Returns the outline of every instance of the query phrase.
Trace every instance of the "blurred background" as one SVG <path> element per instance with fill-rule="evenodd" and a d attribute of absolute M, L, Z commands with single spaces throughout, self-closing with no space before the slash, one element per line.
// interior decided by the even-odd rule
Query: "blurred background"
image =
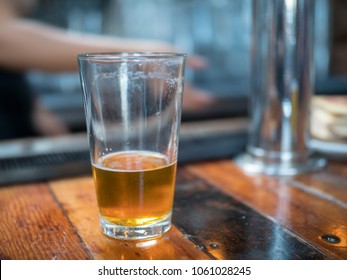
<path fill-rule="evenodd" d="M 188 110 L 183 111 L 182 121 L 189 124 L 182 129 L 183 134 L 180 143 L 182 161 L 232 156 L 243 149 L 246 143 L 250 68 L 250 56 L 252 20 L 252 0 L 88 0 L 38 0 L 33 11 L 26 17 L 74 32 L 132 38 L 163 40 L 170 43 L 183 52 L 200 55 L 207 60 L 207 67 L 197 70 L 187 69 L 186 78 L 195 88 L 203 90 L 214 100 L 211 104 L 192 111 Z M 25 73 L 34 95 L 40 103 L 65 124 L 69 131 L 67 137 L 58 139 L 37 137 L 28 141 L 24 139 L 0 139 L 0 170 L 7 172 L 0 183 L 19 180 L 18 170 L 25 172 L 21 176 L 26 179 L 30 177 L 44 179 L 50 176 L 60 176 L 65 173 L 89 170 L 88 156 L 85 132 L 85 121 L 81 89 L 78 72 L 51 73 L 32 71 Z M 347 15 L 347 0 L 315 0 L 314 50 L 315 68 L 315 95 L 347 95 Z M 42 172 L 42 168 L 48 161 L 56 164 L 68 162 L 83 162 L 83 167 L 74 170 L 70 166 L 51 172 Z M 202 126 L 206 129 L 200 133 L 192 123 L 222 119 L 219 124 L 213 122 Z M 17 158 L 36 156 L 35 164 L 31 160 L 17 164 Z M 37 176 L 33 176 L 33 170 L 23 171 L 36 164 L 42 166 L 34 172 Z M 47 154 L 59 154 L 58 157 L 47 159 Z M 17 173 L 9 172 L 17 165 Z M 234 123 L 229 119 L 235 119 Z"/>
<path fill-rule="evenodd" d="M 186 78 L 197 87 L 205 90 L 217 99 L 223 99 L 223 102 L 218 102 L 213 106 L 194 113 L 184 112 L 183 121 L 192 119 L 211 118 L 233 115 L 246 115 L 250 67 L 251 16 L 252 0 L 147 0 L 143 1 L 129 0 L 93 0 L 89 1 L 77 0 L 40 0 L 34 12 L 31 17 L 50 24 L 64 28 L 70 31 L 76 31 L 84 33 L 94 33 L 136 38 L 157 39 L 168 41 L 184 52 L 198 54 L 206 58 L 209 64 L 204 70 L 194 71 L 188 69 Z M 335 65 L 336 54 L 332 51 L 337 50 L 334 34 L 339 31 L 335 25 L 343 25 L 333 17 L 333 7 L 330 0 L 316 0 L 315 12 L 316 16 L 315 33 L 315 54 L 316 90 L 317 94 L 343 92 L 347 91 L 346 70 Z M 31 72 L 28 76 L 36 94 L 45 106 L 58 115 L 69 127 L 73 131 L 79 131 L 84 130 L 84 114 L 78 73 L 68 73 L 50 74 L 35 72 Z"/>

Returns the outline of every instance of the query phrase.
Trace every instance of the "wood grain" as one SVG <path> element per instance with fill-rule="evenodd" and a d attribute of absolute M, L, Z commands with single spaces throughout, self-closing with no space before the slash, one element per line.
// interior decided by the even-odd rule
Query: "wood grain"
<path fill-rule="evenodd" d="M 78 235 L 73 230 L 69 222 L 51 194 L 46 184 L 31 184 L 33 185 L 15 186 L 0 189 L 0 259 L 89 259 L 89 256 L 81 244 Z"/>
<path fill-rule="evenodd" d="M 347 208 L 347 168 L 343 164 L 335 162 L 330 162 L 328 166 L 322 171 L 308 174 L 304 174 L 296 177 L 291 180 L 291 185 L 296 186 L 307 192 L 311 192 L 313 195 L 320 196 L 325 199 L 334 201 L 342 207 Z"/>
<path fill-rule="evenodd" d="M 287 230 L 277 223 L 263 216 L 196 176 L 188 172 L 186 168 L 181 168 L 178 173 L 178 180 L 176 190 L 176 196 L 174 208 L 174 223 L 191 239 L 215 259 L 323 259 L 327 258 L 324 254 L 292 236 Z"/>
<path fill-rule="evenodd" d="M 302 186 L 304 189 L 295 186 L 296 179 L 290 179 L 270 177 L 262 175 L 253 175 L 247 174 L 242 171 L 230 160 L 213 162 L 192 165 L 188 167 L 189 171 L 202 178 L 238 200 L 246 204 L 258 212 L 277 222 L 299 239 L 303 240 L 323 252 L 328 257 L 336 259 L 347 259 L 347 229 L 346 224 L 347 218 L 347 209 L 331 200 L 307 189 L 308 187 Z M 330 236 L 337 237 L 338 243 L 330 243 L 325 241 L 324 236 Z M 312 175 L 302 175 L 298 180 L 308 180 Z M 326 177 L 325 172 L 330 172 L 325 170 L 320 176 Z M 310 189 L 316 186 L 310 184 Z M 326 190 L 330 190 L 327 186 Z M 334 191 L 330 195 L 334 195 Z"/>
<path fill-rule="evenodd" d="M 347 166 L 340 163 L 330 163 L 326 169 L 318 172 L 285 179 L 258 175 L 244 174 L 230 159 L 201 163 L 180 165 L 177 178 L 173 219 L 175 225 L 168 234 L 158 239 L 145 242 L 123 242 L 103 236 L 98 223 L 98 212 L 93 181 L 91 176 L 53 181 L 49 183 L 3 186 L 0 191 L 0 259 L 190 259 L 347 259 L 347 209 L 346 204 Z"/>
<path fill-rule="evenodd" d="M 173 227 L 164 237 L 154 240 L 143 242 L 136 242 L 132 241 L 128 242 L 116 240 L 105 236 L 101 231 L 98 220 L 98 211 L 94 186 L 93 181 L 91 177 L 84 177 L 75 179 L 55 181 L 50 184 L 51 189 L 72 223 L 78 232 L 89 253 L 96 259 L 191 259 L 209 259 L 208 255 L 192 242 L 187 239 L 177 228 Z"/>

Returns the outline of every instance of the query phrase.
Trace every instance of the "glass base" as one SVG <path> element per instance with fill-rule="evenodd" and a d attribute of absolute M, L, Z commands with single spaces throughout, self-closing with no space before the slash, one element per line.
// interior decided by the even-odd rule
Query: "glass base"
<path fill-rule="evenodd" d="M 163 219 L 155 223 L 141 226 L 126 226 L 114 224 L 106 220 L 100 215 L 100 223 L 103 233 L 108 236 L 114 238 L 124 240 L 141 240 L 157 238 L 161 236 L 168 231 L 171 227 L 171 212 Z"/>
<path fill-rule="evenodd" d="M 239 156 L 235 159 L 236 164 L 242 169 L 246 172 L 253 173 L 260 173 L 268 175 L 279 176 L 292 176 L 303 173 L 312 172 L 321 169 L 326 165 L 326 161 L 324 158 L 317 156 L 313 156 L 309 157 L 306 161 L 302 162 L 292 162 L 288 161 L 280 162 L 267 162 L 261 161 L 256 157 L 246 153 Z"/>

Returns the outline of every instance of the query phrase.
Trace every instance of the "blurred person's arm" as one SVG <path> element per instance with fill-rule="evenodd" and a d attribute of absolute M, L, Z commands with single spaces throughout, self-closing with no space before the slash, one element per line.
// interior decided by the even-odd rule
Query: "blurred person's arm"
<path fill-rule="evenodd" d="M 34 128 L 39 135 L 48 136 L 53 136 L 64 135 L 69 133 L 69 129 L 65 123 L 56 115 L 42 105 L 38 100 L 34 100 L 33 108 L 32 121 Z"/>
<path fill-rule="evenodd" d="M 83 35 L 75 33 L 69 33 L 64 30 L 29 20 L 19 19 L 15 19 L 0 23 L 0 66 L 6 68 L 16 70 L 27 70 L 32 69 L 46 71 L 77 71 L 77 54 L 88 52 L 116 52 L 159 51 L 170 52 L 175 50 L 171 45 L 166 43 L 147 40 L 125 39 L 95 35 Z M 199 65 L 199 60 L 194 60 L 193 64 Z"/>
<path fill-rule="evenodd" d="M 150 51 L 173 52 L 178 51 L 170 44 L 159 41 L 136 39 L 126 39 L 108 36 L 98 35 L 89 35 L 74 33 L 69 33 L 63 29 L 51 26 L 34 21 L 16 18 L 6 21 L 0 22 L 0 67 L 17 71 L 36 70 L 49 72 L 72 71 L 78 71 L 77 54 L 91 52 L 140 52 Z M 185 88 L 184 107 L 188 110 L 198 110 L 211 104 L 212 98 L 206 92 L 202 92 L 187 84 Z M 195 56 L 189 56 L 187 62 L 188 66 L 196 69 L 205 67 L 205 62 L 201 57 Z"/>

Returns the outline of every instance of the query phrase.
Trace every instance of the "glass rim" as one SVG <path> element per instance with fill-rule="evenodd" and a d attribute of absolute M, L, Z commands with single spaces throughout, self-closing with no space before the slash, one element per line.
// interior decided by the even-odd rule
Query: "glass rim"
<path fill-rule="evenodd" d="M 81 53 L 77 55 L 78 60 L 93 60 L 117 61 L 132 60 L 130 61 L 141 60 L 150 60 L 165 59 L 186 58 L 187 54 L 183 53 L 169 52 L 91 52 L 89 53 Z"/>

